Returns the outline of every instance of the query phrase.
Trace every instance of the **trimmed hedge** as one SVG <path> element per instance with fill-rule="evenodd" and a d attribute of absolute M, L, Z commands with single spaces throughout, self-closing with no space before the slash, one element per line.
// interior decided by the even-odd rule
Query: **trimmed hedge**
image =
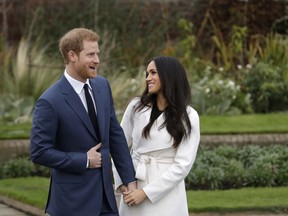
<path fill-rule="evenodd" d="M 288 150 L 287 145 L 275 145 L 265 146 L 251 145 L 243 147 L 238 147 L 223 145 L 216 148 L 210 149 L 206 147 L 200 147 L 193 167 L 186 179 L 186 183 L 187 189 L 225 189 L 247 187 L 260 187 L 283 186 L 288 186 L 288 160 L 287 162 L 288 154 Z"/>
<path fill-rule="evenodd" d="M 267 146 L 251 145 L 240 147 L 226 145 L 222 145 L 215 148 L 209 148 L 204 146 L 200 146 L 194 165 L 189 174 L 185 180 L 187 189 L 203 189 L 207 190 L 239 188 L 246 187 L 269 187 L 288 186 L 288 160 L 288 150 L 287 145 L 273 145 Z M 0 167 L 0 178 L 11 178 L 33 176 L 39 176 L 48 177 L 50 173 L 49 168 L 32 163 L 32 162 L 28 156 L 3 162 Z"/>

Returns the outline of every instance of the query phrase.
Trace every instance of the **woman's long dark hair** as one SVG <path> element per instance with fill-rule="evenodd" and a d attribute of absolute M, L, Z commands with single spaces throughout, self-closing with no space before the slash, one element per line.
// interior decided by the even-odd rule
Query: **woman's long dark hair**
<path fill-rule="evenodd" d="M 168 105 L 164 111 L 165 121 L 160 127 L 162 128 L 166 126 L 167 130 L 174 140 L 173 147 L 177 147 L 184 137 L 185 138 L 190 134 L 191 130 L 191 124 L 186 109 L 189 104 L 191 97 L 190 87 L 187 78 L 185 70 L 181 64 L 176 58 L 172 57 L 163 56 L 159 56 L 152 59 L 148 62 L 154 61 L 156 66 L 161 84 L 161 89 L 164 96 L 166 100 Z M 149 94 L 148 91 L 147 84 L 145 89 L 141 96 L 139 103 L 135 107 L 134 111 L 141 110 L 145 108 L 153 106 L 157 106 L 156 102 L 157 94 Z M 155 114 L 153 110 L 148 124 L 144 128 L 142 133 L 145 138 L 149 137 L 149 133 L 153 123 L 157 117 L 155 119 Z"/>

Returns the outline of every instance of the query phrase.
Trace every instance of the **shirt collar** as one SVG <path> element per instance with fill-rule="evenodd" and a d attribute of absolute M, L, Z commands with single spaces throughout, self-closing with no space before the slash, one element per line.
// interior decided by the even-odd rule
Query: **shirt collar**
<path fill-rule="evenodd" d="M 68 74 L 66 70 L 65 69 L 64 75 L 67 79 L 70 84 L 71 84 L 73 88 L 77 93 L 77 94 L 81 94 L 79 93 L 83 90 L 84 84 L 88 84 L 88 85 L 90 89 L 91 91 L 92 89 L 88 78 L 85 83 L 79 81 L 73 78 Z"/>

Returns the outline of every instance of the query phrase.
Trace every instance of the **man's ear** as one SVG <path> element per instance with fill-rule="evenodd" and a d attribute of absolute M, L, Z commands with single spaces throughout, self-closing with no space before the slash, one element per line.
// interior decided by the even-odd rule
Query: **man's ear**
<path fill-rule="evenodd" d="M 77 56 L 75 52 L 71 50 L 68 52 L 69 61 L 74 62 L 72 63 L 76 62 Z"/>

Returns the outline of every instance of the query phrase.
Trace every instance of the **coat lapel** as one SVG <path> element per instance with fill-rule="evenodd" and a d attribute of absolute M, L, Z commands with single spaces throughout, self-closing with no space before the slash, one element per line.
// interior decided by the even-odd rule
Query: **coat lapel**
<path fill-rule="evenodd" d="M 65 77 L 66 76 L 62 76 L 62 77 L 60 80 L 60 87 L 63 95 L 64 93 L 65 97 L 65 101 L 81 120 L 85 126 L 94 137 L 96 138 L 96 135 L 93 126 L 85 109 L 83 105 L 81 100 L 68 81 Z"/>

